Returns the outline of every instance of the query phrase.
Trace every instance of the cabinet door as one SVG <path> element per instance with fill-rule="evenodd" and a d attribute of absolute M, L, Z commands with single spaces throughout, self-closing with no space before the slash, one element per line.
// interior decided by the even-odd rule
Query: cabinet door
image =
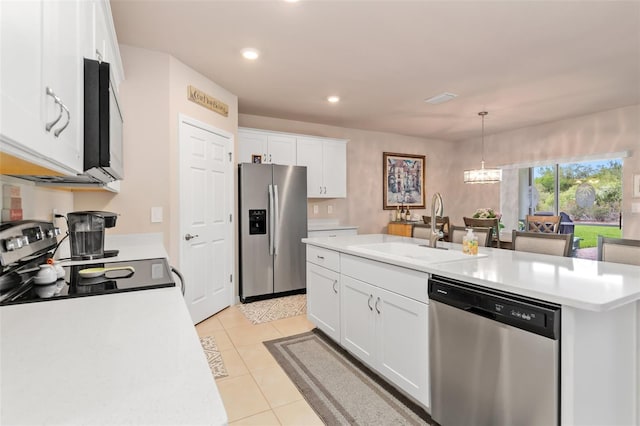
<path fill-rule="evenodd" d="M 41 91 L 42 49 L 42 3 L 34 1 L 0 1 L 0 134 L 3 140 L 2 151 L 10 151 L 10 146 L 19 147 L 28 144 L 32 152 L 39 153 L 45 144 L 44 129 L 40 124 L 41 100 L 43 95 Z"/>
<path fill-rule="evenodd" d="M 391 222 L 388 225 L 388 234 L 393 235 L 403 236 L 410 237 L 412 236 L 412 224 L 397 223 Z"/>
<path fill-rule="evenodd" d="M 341 300 L 340 304 L 341 334 L 341 345 L 350 352 L 367 364 L 373 366 L 375 361 L 375 321 L 376 319 L 373 308 L 374 298 L 374 287 L 368 284 L 341 274 Z"/>
<path fill-rule="evenodd" d="M 340 314 L 339 273 L 308 262 L 307 267 L 307 313 L 308 319 L 329 336 L 337 342 L 340 342 Z"/>
<path fill-rule="evenodd" d="M 48 156 L 77 172 L 82 172 L 83 166 L 82 152 L 83 110 L 82 90 L 83 80 L 83 60 L 81 48 L 80 25 L 81 10 L 79 1 L 42 1 L 43 55 L 42 82 L 41 91 L 43 98 L 43 127 L 61 117 L 47 132 L 48 143 L 47 150 Z M 53 95 L 47 94 L 47 89 L 52 90 L 65 107 L 61 110 L 60 104 L 55 101 Z"/>
<path fill-rule="evenodd" d="M 268 162 L 270 163 L 282 165 L 296 165 L 296 138 L 291 136 L 273 135 L 268 135 Z"/>
<path fill-rule="evenodd" d="M 307 138 L 297 138 L 297 157 L 296 162 L 298 166 L 307 166 L 307 198 L 320 198 L 324 196 L 323 169 L 323 163 L 321 160 L 323 157 L 323 141 L 317 139 Z"/>
<path fill-rule="evenodd" d="M 376 369 L 393 383 L 405 391 L 426 406 L 430 406 L 429 396 L 428 363 L 428 305 L 382 289 L 376 289 L 377 293 L 374 304 L 374 311 L 377 315 L 376 330 Z"/>
<path fill-rule="evenodd" d="M 252 155 L 260 155 L 262 163 L 268 163 L 267 144 L 267 135 L 258 133 L 238 131 L 239 156 L 238 161 L 240 163 L 252 163 Z"/>
<path fill-rule="evenodd" d="M 346 186 L 346 166 L 347 162 L 346 153 L 346 144 L 343 142 L 329 140 L 324 142 L 323 149 L 323 164 L 324 196 L 332 198 L 345 198 L 347 194 Z"/>

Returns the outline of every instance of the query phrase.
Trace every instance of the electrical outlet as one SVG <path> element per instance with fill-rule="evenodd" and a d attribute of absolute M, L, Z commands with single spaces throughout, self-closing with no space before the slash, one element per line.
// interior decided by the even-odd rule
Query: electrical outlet
<path fill-rule="evenodd" d="M 314 204 L 313 207 L 313 214 L 316 215 L 319 213 L 319 206 L 316 204 Z"/>
<path fill-rule="evenodd" d="M 154 223 L 161 223 L 163 220 L 163 211 L 162 207 L 152 207 L 151 210 L 151 222 Z"/>
<path fill-rule="evenodd" d="M 328 205 L 327 210 L 328 214 L 332 214 L 333 212 L 333 205 Z"/>

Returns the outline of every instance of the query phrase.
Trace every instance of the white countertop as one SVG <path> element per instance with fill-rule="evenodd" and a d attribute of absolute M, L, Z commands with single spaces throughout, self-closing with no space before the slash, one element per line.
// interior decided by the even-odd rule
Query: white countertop
<path fill-rule="evenodd" d="M 227 422 L 226 413 L 191 320 L 177 287 L 0 307 L 2 346 L 0 350 L 2 386 L 0 424 L 91 424 L 95 425 L 134 424 L 223 424 Z"/>
<path fill-rule="evenodd" d="M 477 257 L 470 256 L 468 260 L 438 263 L 428 263 L 423 261 L 380 253 L 363 253 L 353 249 L 351 246 L 387 242 L 403 242 L 411 244 L 428 244 L 427 240 L 416 239 L 383 234 L 368 234 L 370 235 L 344 236 L 329 238 L 306 238 L 302 242 L 313 245 L 429 273 L 437 274 L 491 288 L 509 292 L 580 309 L 595 311 L 606 311 L 640 299 L 640 267 L 636 266 L 565 257 L 545 255 L 500 249 L 481 247 L 479 252 L 487 257 Z M 461 251 L 461 245 L 439 241 L 438 246 Z"/>
<path fill-rule="evenodd" d="M 96 296 L 56 300 L 0 307 L 0 424 L 15 425 L 19 424 L 112 425 L 120 424 L 175 425 L 218 425 L 227 423 L 226 412 L 179 287 L 173 287 Z M 154 234 L 134 234 L 110 239 L 121 253 L 111 261 L 166 257 L 161 238 Z M 109 248 L 109 238 L 105 246 Z"/>

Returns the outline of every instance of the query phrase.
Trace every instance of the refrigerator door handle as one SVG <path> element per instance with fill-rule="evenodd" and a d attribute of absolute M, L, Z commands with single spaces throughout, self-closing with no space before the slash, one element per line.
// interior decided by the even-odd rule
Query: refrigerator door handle
<path fill-rule="evenodd" d="M 278 251 L 279 229 L 279 202 L 278 189 L 278 185 L 273 185 L 274 189 L 275 198 L 274 202 L 275 206 L 275 216 L 274 220 L 275 224 L 274 228 L 275 232 L 274 239 L 274 255 L 278 255 Z"/>
<path fill-rule="evenodd" d="M 274 234 L 275 230 L 274 229 L 275 225 L 274 216 L 274 204 L 273 189 L 273 185 L 269 184 L 268 186 L 269 202 L 269 232 L 268 230 L 269 236 L 269 254 L 272 255 L 274 254 Z"/>

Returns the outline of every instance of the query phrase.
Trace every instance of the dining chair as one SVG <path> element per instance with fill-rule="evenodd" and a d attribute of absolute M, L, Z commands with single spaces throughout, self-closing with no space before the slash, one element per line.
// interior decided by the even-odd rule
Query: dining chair
<path fill-rule="evenodd" d="M 492 237 L 496 243 L 496 247 L 500 249 L 499 228 L 499 218 L 482 218 L 462 217 L 466 227 L 470 227 L 474 228 L 478 227 L 483 228 L 491 228 L 494 230 L 494 234 Z"/>
<path fill-rule="evenodd" d="M 561 216 L 532 215 L 527 215 L 525 222 L 525 230 L 529 232 L 554 233 L 558 233 L 560 228 L 560 224 Z"/>
<path fill-rule="evenodd" d="M 597 245 L 597 260 L 601 261 L 636 265 L 640 266 L 640 240 L 627 239 L 604 237 L 599 234 Z"/>
<path fill-rule="evenodd" d="M 436 226 L 438 230 L 442 231 L 444 235 L 443 240 L 446 241 L 450 241 L 449 235 L 450 233 L 450 220 L 448 216 L 436 216 Z M 422 216 L 424 224 L 430 227 L 431 221 L 431 216 Z M 416 238 L 421 238 L 420 236 Z"/>
<path fill-rule="evenodd" d="M 490 247 L 491 245 L 493 234 L 493 228 L 481 227 L 470 227 L 458 226 L 452 225 L 450 229 L 450 242 L 455 243 L 462 244 L 464 235 L 468 234 L 467 233 L 467 229 L 471 228 L 476 236 L 478 237 L 478 245 L 481 246 Z"/>
<path fill-rule="evenodd" d="M 558 234 L 538 232 L 515 231 L 515 229 L 512 233 L 512 249 L 516 251 L 522 251 L 535 253 L 555 255 L 568 257 L 570 255 L 573 238 L 573 234 Z"/>

